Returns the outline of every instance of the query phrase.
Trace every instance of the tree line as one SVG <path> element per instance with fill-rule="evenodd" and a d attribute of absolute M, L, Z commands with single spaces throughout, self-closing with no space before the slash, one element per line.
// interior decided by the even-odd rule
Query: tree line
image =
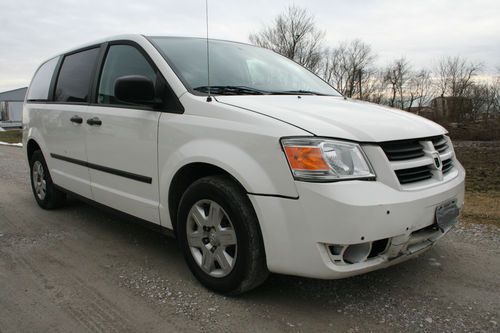
<path fill-rule="evenodd" d="M 433 109 L 440 109 L 443 117 L 448 113 L 454 115 L 447 120 L 459 122 L 498 119 L 500 115 L 500 67 L 496 78 L 480 79 L 483 68 L 483 64 L 473 62 L 459 56 L 450 56 L 439 59 L 433 68 L 415 68 L 406 57 L 395 59 L 385 66 L 380 67 L 375 64 L 377 56 L 369 44 L 358 39 L 340 42 L 335 46 L 324 46 L 325 32 L 318 28 L 313 15 L 306 9 L 290 5 L 286 10 L 277 16 L 272 23 L 258 32 L 250 34 L 249 39 L 253 44 L 270 49 L 291 59 L 307 68 L 321 77 L 345 96 L 413 111 L 417 113 L 427 111 L 432 113 Z M 438 119 L 437 112 L 434 116 Z"/>

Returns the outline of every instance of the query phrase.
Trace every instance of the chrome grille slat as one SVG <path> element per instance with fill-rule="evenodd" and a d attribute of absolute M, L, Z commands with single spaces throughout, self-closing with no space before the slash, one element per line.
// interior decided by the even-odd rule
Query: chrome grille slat
<path fill-rule="evenodd" d="M 442 173 L 445 174 L 449 172 L 453 167 L 453 163 L 452 159 L 449 159 L 442 161 L 443 166 L 442 167 Z"/>
<path fill-rule="evenodd" d="M 435 149 L 440 153 L 442 153 L 448 150 L 449 147 L 448 146 L 447 140 L 442 136 L 438 137 L 436 137 L 431 140 L 433 144 Z"/>
<path fill-rule="evenodd" d="M 420 144 L 418 140 L 403 140 L 399 141 L 394 141 L 381 144 L 381 146 L 390 161 L 407 160 L 424 156 L 423 148 Z"/>
<path fill-rule="evenodd" d="M 422 166 L 413 168 L 398 170 L 395 171 L 400 183 L 401 184 L 405 184 L 424 180 L 432 178 L 432 174 L 430 166 L 426 165 L 427 166 Z"/>

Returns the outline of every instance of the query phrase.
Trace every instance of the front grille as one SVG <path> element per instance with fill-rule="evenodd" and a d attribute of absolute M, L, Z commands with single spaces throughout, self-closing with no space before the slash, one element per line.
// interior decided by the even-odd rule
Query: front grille
<path fill-rule="evenodd" d="M 445 174 L 449 172 L 453 167 L 453 163 L 452 159 L 449 159 L 442 161 L 442 173 Z"/>
<path fill-rule="evenodd" d="M 440 177 L 434 166 L 435 160 L 435 153 L 439 154 L 442 161 L 442 174 L 447 174 L 451 172 L 455 166 L 453 162 L 453 150 L 446 136 L 441 135 L 431 137 L 381 142 L 380 146 L 390 163 L 401 185 L 405 185 L 420 182 L 431 179 L 439 181 Z M 431 186 L 432 183 L 425 184 Z"/>
<path fill-rule="evenodd" d="M 443 153 L 448 150 L 448 143 L 444 136 L 439 136 L 431 139 L 432 142 L 436 151 L 438 151 L 440 154 Z"/>
<path fill-rule="evenodd" d="M 419 142 L 419 140 L 414 139 L 410 140 L 404 140 L 387 142 L 380 144 L 385 153 L 389 161 L 396 161 L 412 159 L 424 156 L 423 146 Z"/>
<path fill-rule="evenodd" d="M 397 170 L 395 171 L 400 184 L 406 184 L 420 181 L 432 178 L 431 165 L 426 165 L 412 168 Z"/>

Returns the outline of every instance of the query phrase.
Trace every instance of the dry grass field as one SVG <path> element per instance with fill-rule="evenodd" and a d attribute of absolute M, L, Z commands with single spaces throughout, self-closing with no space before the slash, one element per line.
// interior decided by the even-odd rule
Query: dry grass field
<path fill-rule="evenodd" d="M 465 208 L 462 214 L 462 222 L 469 223 L 492 224 L 500 227 L 500 141 L 456 141 L 454 144 L 456 153 L 458 158 L 465 168 L 467 172 L 466 181 L 466 193 Z"/>
<path fill-rule="evenodd" d="M 21 142 L 22 138 L 22 131 L 18 129 L 2 131 L 0 131 L 0 142 L 13 143 L 17 143 Z"/>

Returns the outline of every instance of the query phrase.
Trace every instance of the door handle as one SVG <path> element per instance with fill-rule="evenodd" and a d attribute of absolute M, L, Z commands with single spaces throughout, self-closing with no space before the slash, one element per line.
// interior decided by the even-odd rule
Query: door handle
<path fill-rule="evenodd" d="M 97 117 L 92 117 L 94 118 L 90 118 L 87 120 L 87 124 L 93 126 L 95 125 L 98 126 L 102 125 L 102 121 Z"/>
<path fill-rule="evenodd" d="M 70 120 L 71 122 L 79 124 L 82 124 L 83 120 L 83 118 L 76 115 L 70 118 Z"/>

